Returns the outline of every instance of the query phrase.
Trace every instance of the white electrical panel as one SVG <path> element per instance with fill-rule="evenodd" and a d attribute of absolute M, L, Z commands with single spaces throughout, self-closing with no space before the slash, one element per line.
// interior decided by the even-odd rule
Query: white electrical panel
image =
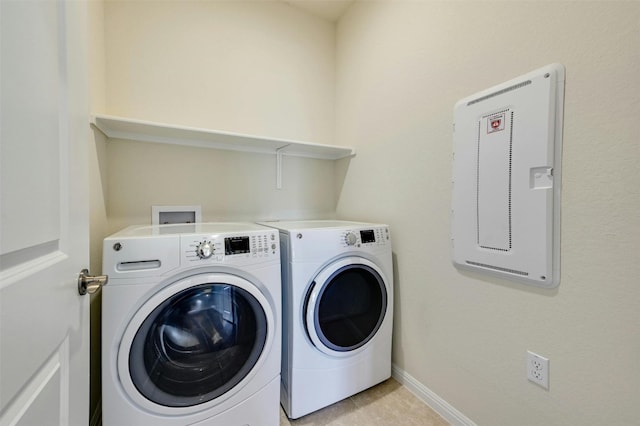
<path fill-rule="evenodd" d="M 456 103 L 454 110 L 454 134 L 452 230 L 453 262 L 456 267 L 474 270 L 542 287 L 556 287 L 560 282 L 560 210 L 562 126 L 565 71 L 562 65 L 552 64 L 522 76 L 463 99 Z"/>

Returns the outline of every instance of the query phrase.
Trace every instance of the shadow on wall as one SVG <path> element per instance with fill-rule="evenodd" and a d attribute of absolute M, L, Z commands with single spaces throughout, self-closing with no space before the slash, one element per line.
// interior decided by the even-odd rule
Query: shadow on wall
<path fill-rule="evenodd" d="M 335 161 L 334 170 L 334 190 L 336 199 L 335 200 L 336 206 L 338 202 L 343 188 L 350 163 L 352 157 L 347 157 Z"/>
<path fill-rule="evenodd" d="M 401 329 L 402 331 L 402 308 L 400 304 L 402 290 L 401 292 L 400 283 L 399 269 L 397 256 L 394 251 L 392 254 L 393 276 L 394 308 L 393 329 L 392 336 L 398 336 Z M 392 352 L 393 355 L 392 360 L 392 365 L 397 365 L 404 366 L 404 353 L 401 346 L 398 345 L 397 339 L 393 339 L 392 342 L 393 347 Z"/>

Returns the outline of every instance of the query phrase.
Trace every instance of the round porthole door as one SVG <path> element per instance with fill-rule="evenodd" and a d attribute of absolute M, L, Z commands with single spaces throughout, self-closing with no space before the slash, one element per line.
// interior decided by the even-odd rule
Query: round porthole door
<path fill-rule="evenodd" d="M 326 267 L 317 275 L 308 292 L 305 307 L 305 320 L 307 332 L 315 347 L 326 354 L 334 356 L 350 356 L 364 349 L 369 341 L 374 338 L 382 324 L 388 309 L 387 300 L 387 291 L 383 273 L 375 264 L 363 258 L 348 257 L 340 260 Z"/>
<path fill-rule="evenodd" d="M 181 280 L 167 287 L 149 299 L 134 316 L 125 331 L 118 355 L 118 369 L 124 389 L 135 402 L 151 411 L 163 414 L 181 414 L 199 411 L 222 402 L 239 390 L 255 374 L 274 338 L 274 319 L 268 301 L 252 283 L 239 277 L 225 274 L 204 274 Z"/>

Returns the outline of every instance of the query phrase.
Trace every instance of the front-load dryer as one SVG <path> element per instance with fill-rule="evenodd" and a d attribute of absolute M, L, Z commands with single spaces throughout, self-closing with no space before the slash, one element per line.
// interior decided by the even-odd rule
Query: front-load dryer
<path fill-rule="evenodd" d="M 279 228 L 282 255 L 283 301 L 283 340 L 281 402 L 288 416 L 295 419 L 341 400 L 390 378 L 393 308 L 393 278 L 391 240 L 388 226 L 384 225 L 338 221 L 298 221 L 294 222 L 267 222 L 262 224 Z"/>
<path fill-rule="evenodd" d="M 281 337 L 281 284 L 279 240 L 277 230 L 249 223 L 202 223 L 194 224 L 142 226 L 129 227 L 105 239 L 103 250 L 103 272 L 109 275 L 109 283 L 102 290 L 102 352 L 103 426 L 182 426 L 186 425 L 217 426 L 279 426 L 279 404 Z"/>

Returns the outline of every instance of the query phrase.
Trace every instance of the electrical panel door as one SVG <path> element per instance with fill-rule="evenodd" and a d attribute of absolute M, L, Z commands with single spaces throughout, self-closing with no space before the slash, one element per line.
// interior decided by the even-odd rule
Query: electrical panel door
<path fill-rule="evenodd" d="M 559 283 L 560 202 L 561 152 L 564 85 L 564 66 L 552 64 L 522 76 L 463 99 L 456 103 L 454 110 L 454 134 L 452 230 L 453 262 L 456 267 L 474 270 L 541 287 L 556 287 Z"/>

